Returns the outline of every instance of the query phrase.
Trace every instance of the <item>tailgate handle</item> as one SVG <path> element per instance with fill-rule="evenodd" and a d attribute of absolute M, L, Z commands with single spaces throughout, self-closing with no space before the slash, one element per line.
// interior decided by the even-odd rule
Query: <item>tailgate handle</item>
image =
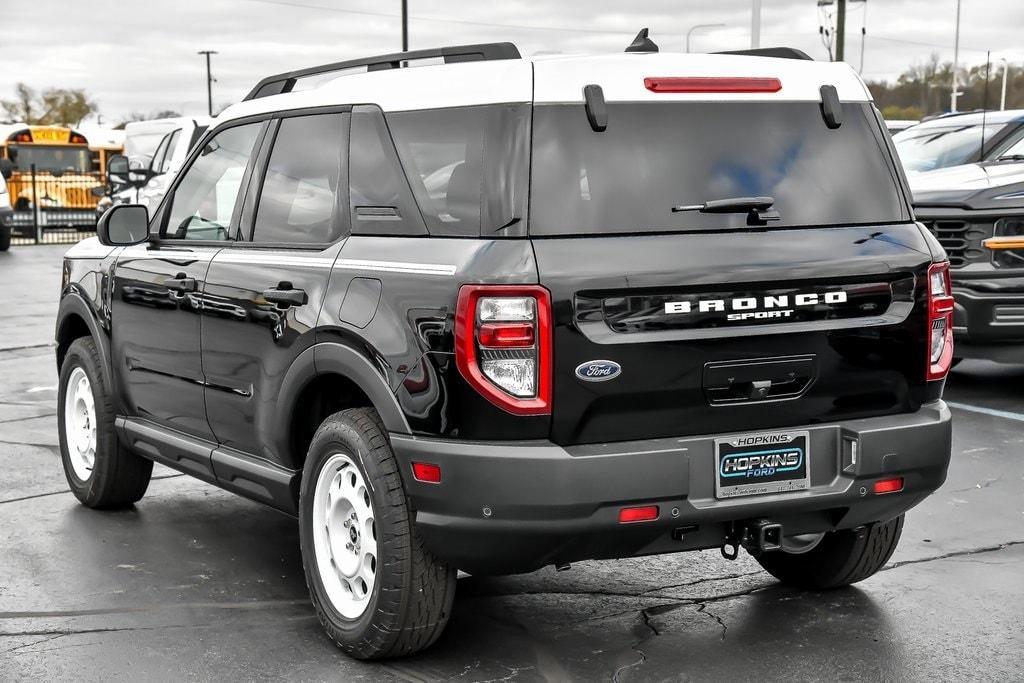
<path fill-rule="evenodd" d="M 707 363 L 704 368 L 703 387 L 709 405 L 724 405 L 799 398 L 806 392 L 816 377 L 816 364 L 814 354 L 797 356 L 739 360 Z"/>

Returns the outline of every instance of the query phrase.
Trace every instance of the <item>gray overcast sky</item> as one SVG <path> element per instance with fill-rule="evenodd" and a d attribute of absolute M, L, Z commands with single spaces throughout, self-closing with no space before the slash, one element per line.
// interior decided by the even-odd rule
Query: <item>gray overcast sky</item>
<path fill-rule="evenodd" d="M 113 121 L 130 111 L 179 110 L 186 114 L 205 114 L 205 69 L 197 50 L 214 49 L 214 101 L 218 107 L 238 100 L 262 75 L 357 56 L 396 51 L 400 48 L 400 0 L 40 0 L 16 3 L 9 1 L 0 30 L 0 98 L 9 98 L 18 80 L 35 87 L 84 87 L 99 103 L 104 118 Z M 694 52 L 749 47 L 751 0 L 512 0 L 483 2 L 471 0 L 410 0 L 410 49 L 450 44 L 510 40 L 526 55 L 540 51 L 598 52 L 622 50 L 640 27 L 648 26 L 663 50 L 684 50 L 686 30 L 697 24 L 726 24 L 724 28 L 705 29 L 692 34 Z M 869 79 L 891 79 L 912 63 L 924 61 L 933 52 L 952 60 L 956 0 L 867 0 L 867 37 L 864 76 Z M 986 50 L 992 50 L 993 60 L 1024 61 L 1024 0 L 963 0 L 961 27 L 961 63 L 984 63 Z M 819 15 L 815 0 L 762 0 L 762 45 L 792 45 L 822 60 L 827 56 L 818 35 Z M 847 61 L 857 67 L 860 54 L 860 31 L 866 4 L 852 1 L 848 15 Z"/>

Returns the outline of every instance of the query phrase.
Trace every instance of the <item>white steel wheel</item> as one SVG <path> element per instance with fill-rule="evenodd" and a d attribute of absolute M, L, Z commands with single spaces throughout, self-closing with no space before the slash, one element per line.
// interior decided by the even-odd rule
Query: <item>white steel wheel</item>
<path fill-rule="evenodd" d="M 97 430 L 96 409 L 92 386 L 84 369 L 77 365 L 72 371 L 67 384 L 64 409 L 64 429 L 70 463 L 75 474 L 81 481 L 87 481 L 92 475 L 95 464 L 97 443 Z"/>
<path fill-rule="evenodd" d="M 357 619 L 364 613 L 371 600 L 377 576 L 377 543 L 375 519 L 370 492 L 360 471 L 348 454 L 336 453 L 329 456 L 319 473 L 314 492 L 312 523 L 316 567 L 325 591 L 333 607 L 346 619 Z"/>
<path fill-rule="evenodd" d="M 809 552 L 818 546 L 825 536 L 825 532 L 787 536 L 782 538 L 782 551 L 788 554 L 797 555 L 803 554 Z"/>

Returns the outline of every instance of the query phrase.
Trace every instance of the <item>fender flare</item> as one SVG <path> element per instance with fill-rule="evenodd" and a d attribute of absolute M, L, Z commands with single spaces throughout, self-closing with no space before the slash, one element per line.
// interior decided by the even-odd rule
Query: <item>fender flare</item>
<path fill-rule="evenodd" d="M 106 386 L 113 392 L 113 382 L 109 341 L 98 321 L 94 310 L 80 293 L 71 288 L 61 297 L 56 318 L 55 333 L 55 340 L 60 340 L 61 332 L 68 320 L 73 314 L 84 321 L 99 351 L 101 361 L 103 377 Z M 58 364 L 57 371 L 60 372 L 59 346 L 55 351 L 55 359 Z"/>
<path fill-rule="evenodd" d="M 412 432 L 409 424 L 385 378 L 372 362 L 352 347 L 332 342 L 320 342 L 306 349 L 293 361 L 282 382 L 277 401 L 285 409 L 279 410 L 276 419 L 276 450 L 280 453 L 287 453 L 292 413 L 301 393 L 318 375 L 335 374 L 342 376 L 356 384 L 370 400 L 389 432 L 408 434 Z"/>

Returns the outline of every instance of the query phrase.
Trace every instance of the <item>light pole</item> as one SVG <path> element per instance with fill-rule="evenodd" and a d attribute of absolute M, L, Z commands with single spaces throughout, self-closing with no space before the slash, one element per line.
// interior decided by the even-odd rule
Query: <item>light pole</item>
<path fill-rule="evenodd" d="M 402 0 L 401 3 L 402 37 L 402 51 L 405 52 L 409 50 L 408 35 L 408 0 Z"/>
<path fill-rule="evenodd" d="M 212 103 L 212 84 L 213 80 L 211 72 L 211 55 L 218 54 L 218 51 L 208 50 L 203 50 L 196 53 L 200 55 L 205 55 L 207 78 L 208 104 L 208 115 L 212 117 L 213 116 Z"/>
<path fill-rule="evenodd" d="M 1001 111 L 1005 110 L 1006 98 L 1007 82 L 1008 60 L 1005 58 L 1001 58 L 1003 65 L 1002 87 L 1001 92 L 1001 100 L 1000 109 Z"/>
<path fill-rule="evenodd" d="M 960 18 L 961 0 L 957 0 L 955 35 L 954 58 L 952 76 L 951 107 L 951 112 L 957 112 L 958 82 L 957 74 L 958 66 L 959 32 L 960 34 Z"/>
<path fill-rule="evenodd" d="M 760 47 L 761 4 L 761 0 L 752 0 L 751 31 L 751 48 L 756 49 Z"/>
<path fill-rule="evenodd" d="M 700 29 L 715 28 L 725 27 L 727 25 L 720 23 L 713 24 L 699 24 L 692 27 L 687 31 L 686 38 L 686 52 L 690 53 L 691 36 L 695 31 Z"/>

